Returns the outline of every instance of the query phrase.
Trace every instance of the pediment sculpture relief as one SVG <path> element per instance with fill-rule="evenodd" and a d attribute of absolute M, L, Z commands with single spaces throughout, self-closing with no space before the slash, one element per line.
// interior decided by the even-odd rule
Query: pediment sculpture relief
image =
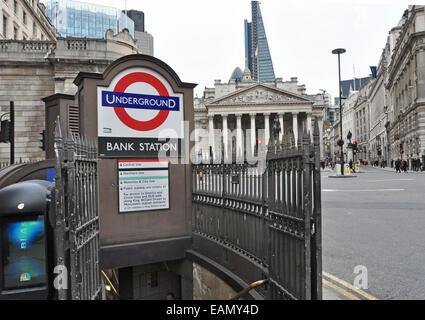
<path fill-rule="evenodd" d="M 284 102 L 282 103 L 288 102 L 292 102 L 299 101 L 299 99 L 283 94 L 261 89 L 257 89 L 240 94 L 230 98 L 221 100 L 216 103 L 220 105 L 232 104 L 255 103 L 270 103 L 277 102 L 275 103 Z"/>

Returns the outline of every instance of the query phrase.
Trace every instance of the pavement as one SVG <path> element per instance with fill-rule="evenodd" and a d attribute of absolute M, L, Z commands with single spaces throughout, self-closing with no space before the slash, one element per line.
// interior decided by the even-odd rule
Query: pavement
<path fill-rule="evenodd" d="M 376 169 L 391 172 L 395 172 L 395 168 L 387 167 L 383 168 L 379 167 L 365 166 L 361 166 L 360 168 L 360 172 L 357 173 L 361 173 L 370 172 L 370 170 Z M 328 172 L 332 173 L 336 172 L 334 168 L 333 170 L 328 167 L 324 168 L 326 169 L 321 169 L 321 172 L 324 173 Z M 425 174 L 425 171 L 416 171 L 408 170 L 408 173 L 414 173 Z"/>
<path fill-rule="evenodd" d="M 390 172 L 395 172 L 395 168 L 387 167 L 383 168 L 379 167 L 370 167 L 368 168 L 382 170 Z M 408 170 L 408 173 L 414 173 L 425 174 L 425 171 L 416 171 Z"/>
<path fill-rule="evenodd" d="M 396 174 L 392 168 L 379 168 L 365 166 L 361 167 L 363 174 L 358 174 L 356 179 L 327 179 L 333 172 L 322 171 L 322 220 L 323 274 L 323 299 L 330 300 L 346 299 L 350 300 L 393 299 L 407 300 L 412 299 L 425 299 L 425 242 L 423 237 L 425 228 L 425 177 L 423 172 L 413 172 Z M 358 276 L 362 277 L 361 290 L 354 285 Z"/>

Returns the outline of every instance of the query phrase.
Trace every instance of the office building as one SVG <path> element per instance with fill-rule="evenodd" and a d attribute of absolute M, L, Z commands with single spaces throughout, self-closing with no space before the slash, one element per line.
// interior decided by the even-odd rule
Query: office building
<path fill-rule="evenodd" d="M 251 72 L 255 81 L 264 82 L 271 82 L 275 81 L 275 76 L 271 57 L 266 34 L 259 3 L 258 1 L 251 1 L 252 11 L 252 22 L 245 21 L 245 68 L 248 68 Z"/>
<path fill-rule="evenodd" d="M 154 43 L 153 36 L 145 31 L 145 21 L 144 12 L 136 10 L 128 10 L 126 15 L 134 21 L 134 37 L 137 42 L 137 46 L 140 52 L 140 53 L 149 55 L 154 56 L 154 46 L 153 48 Z"/>
<path fill-rule="evenodd" d="M 124 29 L 128 29 L 130 34 L 134 37 L 134 21 L 128 17 L 121 10 L 116 8 L 70 0 L 50 0 L 45 2 L 46 10 L 45 12 L 62 37 L 96 38 L 100 39 L 105 38 L 106 30 L 111 29 L 116 34 Z"/>

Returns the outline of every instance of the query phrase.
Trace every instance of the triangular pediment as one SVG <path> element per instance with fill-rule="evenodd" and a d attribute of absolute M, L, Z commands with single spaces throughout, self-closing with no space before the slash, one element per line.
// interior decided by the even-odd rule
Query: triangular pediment
<path fill-rule="evenodd" d="M 219 98 L 209 103 L 208 106 L 219 106 L 252 105 L 265 105 L 288 104 L 313 104 L 313 101 L 300 95 L 295 94 L 291 92 L 266 85 L 261 83 L 257 83 L 249 87 L 231 93 L 225 96 Z"/>

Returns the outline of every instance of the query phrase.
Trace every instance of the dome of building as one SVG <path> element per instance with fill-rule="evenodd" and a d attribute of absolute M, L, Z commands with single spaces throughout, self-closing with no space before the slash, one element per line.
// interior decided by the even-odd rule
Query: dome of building
<path fill-rule="evenodd" d="M 233 72 L 230 78 L 230 80 L 234 80 L 238 82 L 240 82 L 242 79 L 243 75 L 242 70 L 238 67 L 236 67 Z"/>
<path fill-rule="evenodd" d="M 242 78 L 244 82 L 248 82 L 252 81 L 252 76 L 250 70 L 247 68 L 246 67 L 243 73 Z"/>

